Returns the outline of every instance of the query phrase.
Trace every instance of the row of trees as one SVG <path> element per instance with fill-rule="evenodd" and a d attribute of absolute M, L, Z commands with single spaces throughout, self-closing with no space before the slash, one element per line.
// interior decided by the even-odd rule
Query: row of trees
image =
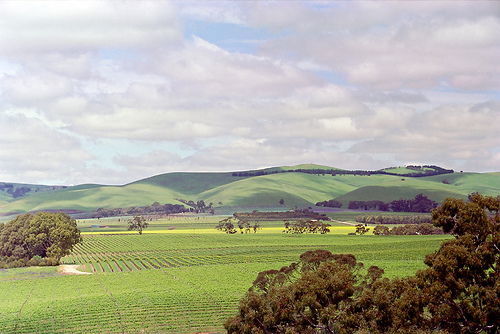
<path fill-rule="evenodd" d="M 396 226 L 391 229 L 389 227 L 382 225 L 378 225 L 374 228 L 373 233 L 375 235 L 436 235 L 443 234 L 442 229 L 434 226 L 434 225 L 427 223 L 421 224 L 410 224 L 400 225 Z"/>
<path fill-rule="evenodd" d="M 401 199 L 392 201 L 389 203 L 385 203 L 382 201 L 377 200 L 369 201 L 350 201 L 347 209 L 356 210 L 368 210 L 383 211 L 406 212 L 429 213 L 439 205 L 438 203 L 430 199 L 426 196 L 422 194 L 417 194 L 414 199 Z"/>
<path fill-rule="evenodd" d="M 237 172 L 232 173 L 232 176 L 237 177 L 251 177 L 282 173 L 294 172 L 318 175 L 358 175 L 362 176 L 379 175 L 391 175 L 407 177 L 419 177 L 453 173 L 455 170 L 447 169 L 433 165 L 425 165 L 423 166 L 406 166 L 406 168 L 414 171 L 415 172 L 403 173 L 393 173 L 383 170 L 353 170 L 331 169 L 305 169 L 283 170 L 272 170 L 264 171 L 266 170 Z"/>
<path fill-rule="evenodd" d="M 139 215 L 166 215 L 186 212 L 190 211 L 180 204 L 170 204 L 168 203 L 163 205 L 155 201 L 152 205 L 148 206 L 138 207 L 116 208 L 108 209 L 104 208 L 100 208 L 95 211 L 91 212 L 88 216 L 90 218 L 118 217 L 122 216 Z"/>
<path fill-rule="evenodd" d="M 429 215 L 422 215 L 400 216 L 384 216 L 380 215 L 376 216 L 372 215 L 366 216 L 358 216 L 355 218 L 356 222 L 363 224 L 389 224 L 393 225 L 400 224 L 432 224 L 432 217 Z"/>
<path fill-rule="evenodd" d="M 76 221 L 69 216 L 63 213 L 39 212 L 35 215 L 28 213 L 19 216 L 5 224 L 0 224 L 0 267 L 20 267 L 28 265 L 57 265 L 62 257 L 68 255 L 73 248 L 74 245 L 82 241 L 77 225 Z"/>
<path fill-rule="evenodd" d="M 391 279 L 383 278 L 383 269 L 373 266 L 365 270 L 352 254 L 336 255 L 324 250 L 310 251 L 301 255 L 300 261 L 280 269 L 261 272 L 244 298 L 240 301 L 238 314 L 228 319 L 225 324 L 228 333 L 431 333 L 499 333 L 500 326 L 500 198 L 473 194 L 468 202 L 455 199 L 446 199 L 432 215 L 434 225 L 454 237 L 442 243 L 440 249 L 426 256 L 424 262 L 427 268 L 419 271 L 413 276 Z"/>
<path fill-rule="evenodd" d="M 254 234 L 261 229 L 260 223 L 256 221 L 252 224 L 247 220 L 241 220 L 237 218 L 233 217 L 229 217 L 219 221 L 219 224 L 215 228 L 215 229 L 223 232 L 229 234 L 233 234 L 237 233 L 237 226 L 241 234 L 251 233 L 252 229 Z"/>
<path fill-rule="evenodd" d="M 284 233 L 297 234 L 311 233 L 316 234 L 316 233 L 325 234 L 331 231 L 329 228 L 331 225 L 327 223 L 321 221 L 315 220 L 300 220 L 292 222 L 285 220 L 284 222 L 285 228 L 283 231 Z"/>
<path fill-rule="evenodd" d="M 213 203 L 211 202 L 207 205 L 204 200 L 197 200 L 199 201 L 195 202 L 192 200 L 188 200 L 176 198 L 179 201 L 190 207 L 189 210 L 190 212 L 203 213 L 207 212 L 207 211 L 213 214 L 214 214 L 214 210 Z"/>
<path fill-rule="evenodd" d="M 437 202 L 431 200 L 426 196 L 422 194 L 418 194 L 414 199 L 401 199 L 392 201 L 388 203 L 379 200 L 363 201 L 350 201 L 348 205 L 348 209 L 353 210 L 365 210 L 382 211 L 405 212 L 414 212 L 429 213 L 438 206 Z M 342 203 L 334 199 L 321 201 L 315 204 L 316 206 L 338 208 L 342 208 Z"/>
<path fill-rule="evenodd" d="M 316 203 L 315 206 L 328 207 L 337 208 L 341 208 L 343 204 L 340 201 L 333 199 L 329 200 L 327 200 L 319 202 Z"/>

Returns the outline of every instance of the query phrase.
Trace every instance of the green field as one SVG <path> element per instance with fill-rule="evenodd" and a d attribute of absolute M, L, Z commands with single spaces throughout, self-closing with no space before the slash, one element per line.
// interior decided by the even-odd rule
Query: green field
<path fill-rule="evenodd" d="M 367 267 L 377 265 L 385 270 L 387 277 L 411 275 L 425 266 L 422 261 L 426 254 L 436 250 L 447 236 L 347 236 L 355 227 L 341 224 L 333 226 L 330 235 L 283 235 L 281 222 L 262 222 L 263 228 L 259 233 L 226 235 L 213 229 L 219 217 L 183 218 L 153 221 L 143 235 L 127 232 L 123 220 L 114 219 L 82 222 L 78 225 L 83 230 L 84 241 L 76 247 L 73 253 L 63 259 L 62 263 L 79 265 L 81 269 L 93 274 L 87 275 L 60 275 L 52 268 L 25 268 L 0 271 L 0 333 L 67 332 L 90 333 L 129 333 L 148 332 L 179 333 L 222 332 L 224 319 L 236 313 L 238 302 L 251 285 L 258 272 L 274 268 L 278 269 L 297 260 L 303 252 L 320 248 L 336 253 L 352 253 Z M 110 227 L 95 229 L 90 228 L 96 223 Z"/>

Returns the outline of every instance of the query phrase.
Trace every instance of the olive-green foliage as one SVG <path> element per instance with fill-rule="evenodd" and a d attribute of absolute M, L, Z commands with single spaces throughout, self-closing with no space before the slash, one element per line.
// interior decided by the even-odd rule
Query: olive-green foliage
<path fill-rule="evenodd" d="M 28 250 L 26 249 L 24 241 L 24 232 L 29 226 L 30 222 L 34 217 L 31 213 L 27 213 L 22 215 L 17 216 L 16 218 L 5 224 L 3 228 L 0 233 L 0 256 L 14 260 L 18 260 L 29 256 Z"/>
<path fill-rule="evenodd" d="M 318 233 L 323 234 L 330 232 L 331 225 L 327 223 L 316 220 L 299 220 L 292 222 L 285 220 L 284 222 L 285 228 L 284 233 L 297 234 L 311 233 L 314 234 Z"/>
<path fill-rule="evenodd" d="M 138 231 L 141 236 L 142 234 L 143 229 L 147 228 L 149 224 L 147 220 L 142 216 L 139 216 L 137 215 L 128 221 L 128 226 L 127 228 L 129 231 L 136 230 Z"/>
<path fill-rule="evenodd" d="M 28 228 L 23 232 L 25 239 L 25 243 L 30 255 L 30 258 L 37 255 L 41 257 L 46 257 L 55 259 L 59 261 L 61 257 L 68 255 L 75 244 L 82 241 L 77 225 L 76 221 L 66 214 L 61 212 L 57 213 L 39 212 L 31 220 Z"/>
<path fill-rule="evenodd" d="M 376 235 L 423 235 L 444 234 L 441 228 L 436 227 L 431 224 L 427 223 L 421 224 L 412 224 L 400 225 L 394 226 L 391 230 L 386 226 L 382 225 L 378 225 L 374 227 L 373 234 Z"/>
<path fill-rule="evenodd" d="M 230 318 L 224 323 L 228 333 L 350 333 L 358 332 L 375 333 L 397 332 L 402 333 L 413 333 L 423 321 L 423 303 L 419 301 L 421 296 L 415 292 L 416 280 L 412 278 L 396 279 L 392 281 L 381 279 L 384 271 L 374 265 L 364 271 L 363 266 L 352 254 L 333 254 L 326 250 L 307 251 L 301 255 L 299 263 L 293 263 L 278 270 L 270 270 L 260 273 L 244 299 L 240 302 L 238 315 Z"/>
<path fill-rule="evenodd" d="M 63 213 L 56 213 L 40 212 L 35 215 L 28 213 L 17 217 L 13 220 L 7 223 L 0 233 L 0 254 L 3 263 L 9 263 L 8 267 L 16 267 L 28 265 L 53 265 L 57 264 L 61 258 L 69 254 L 75 244 L 82 240 L 75 220 Z"/>
<path fill-rule="evenodd" d="M 365 233 L 369 232 L 370 228 L 369 228 L 362 224 L 357 224 L 356 227 L 356 231 L 355 233 L 360 235 L 364 235 Z"/>
<path fill-rule="evenodd" d="M 447 330 L 451 333 L 499 333 L 500 326 L 500 197 L 488 197 L 476 194 L 471 195 L 468 202 L 455 199 L 447 199 L 437 210 L 433 211 L 433 220 L 435 225 L 443 228 L 444 232 L 452 234 L 455 238 L 444 242 L 438 251 L 427 256 L 425 263 L 429 268 L 417 273 L 420 288 L 426 296 L 426 300 L 433 325 Z"/>

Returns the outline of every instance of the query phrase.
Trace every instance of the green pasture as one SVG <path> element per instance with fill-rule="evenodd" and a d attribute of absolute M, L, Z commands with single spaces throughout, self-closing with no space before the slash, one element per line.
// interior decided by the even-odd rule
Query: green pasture
<path fill-rule="evenodd" d="M 206 204 L 211 203 L 216 207 L 252 206 L 257 207 L 277 206 L 282 198 L 286 208 L 302 208 L 311 206 L 320 201 L 336 199 L 343 203 L 345 209 L 351 200 L 381 200 L 387 202 L 402 198 L 410 199 L 421 193 L 438 202 L 450 197 L 466 199 L 471 192 L 478 192 L 484 195 L 498 196 L 500 187 L 500 173 L 456 173 L 425 177 L 405 177 L 394 175 L 352 175 L 310 174 L 290 172 L 250 177 L 236 177 L 229 173 L 171 173 L 158 175 L 122 186 L 82 185 L 54 191 L 45 191 L 38 193 L 32 193 L 28 196 L 20 199 L 9 199 L 2 191 L 0 194 L 0 211 L 21 213 L 29 211 L 56 209 L 68 209 L 88 211 L 104 208 L 114 208 L 150 205 L 154 202 L 180 204 L 179 199 L 198 201 L 203 199 Z M 293 168 L 316 169 L 327 169 L 327 166 L 307 165 L 300 165 Z M 281 167 L 267 170 L 285 170 L 291 167 Z M 442 183 L 445 178 L 449 184 Z"/>
<path fill-rule="evenodd" d="M 408 168 L 405 166 L 401 166 L 403 167 L 396 167 L 386 168 L 382 170 L 384 171 L 397 174 L 405 174 L 416 173 L 425 171 L 430 170 L 434 170 L 434 168 L 422 167 L 423 168 L 419 171 L 417 171 L 413 169 Z"/>
<path fill-rule="evenodd" d="M 72 253 L 61 261 L 65 264 L 75 264 L 92 275 L 62 275 L 57 273 L 57 268 L 25 268 L 0 271 L 0 333 L 68 332 L 85 333 L 136 333 L 140 332 L 189 333 L 223 332 L 223 321 L 236 312 L 238 303 L 260 271 L 280 268 L 298 260 L 300 255 L 307 250 L 326 249 L 334 253 L 352 253 L 367 268 L 373 264 L 383 268 L 387 277 L 411 275 L 425 266 L 423 262 L 425 255 L 436 250 L 448 236 L 350 236 L 346 234 L 355 230 L 353 225 L 333 224 L 331 233 L 324 235 L 291 235 L 282 233 L 283 222 L 262 222 L 263 229 L 257 233 L 228 235 L 213 229 L 219 217 L 180 217 L 153 221 L 143 234 L 126 231 L 126 220 L 116 218 L 79 221 L 79 227 L 83 232 L 83 243 L 77 245 Z M 92 230 L 90 226 L 103 223 L 111 227 Z"/>

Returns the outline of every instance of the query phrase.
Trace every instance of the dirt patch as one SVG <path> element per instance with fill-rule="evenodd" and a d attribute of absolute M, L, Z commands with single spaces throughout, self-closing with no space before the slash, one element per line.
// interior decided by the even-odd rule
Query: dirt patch
<path fill-rule="evenodd" d="M 79 271 L 78 268 L 81 266 L 77 265 L 60 265 L 59 268 L 58 272 L 61 274 L 66 275 L 90 275 L 91 273 Z"/>

